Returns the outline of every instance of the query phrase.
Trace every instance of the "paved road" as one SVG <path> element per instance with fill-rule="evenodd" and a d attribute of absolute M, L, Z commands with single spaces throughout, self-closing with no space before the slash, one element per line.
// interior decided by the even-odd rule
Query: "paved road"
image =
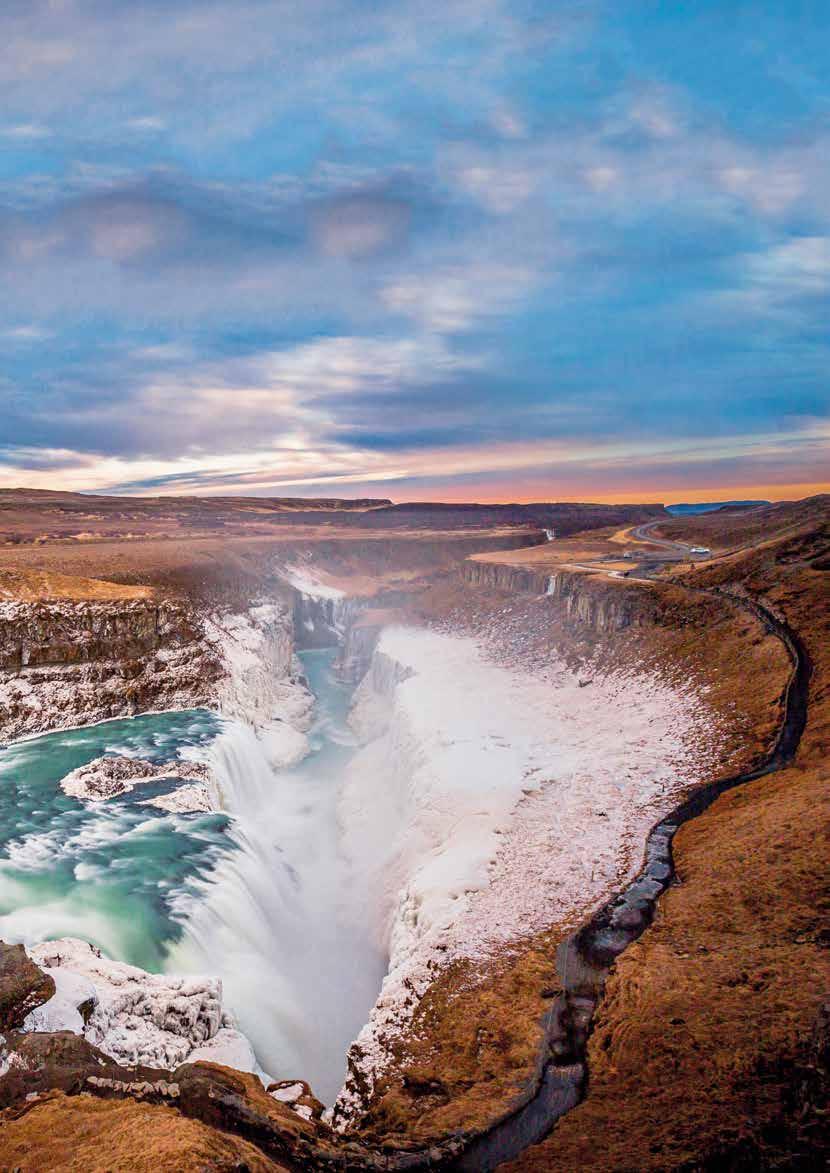
<path fill-rule="evenodd" d="M 678 557 L 683 559 L 698 558 L 702 556 L 692 554 L 690 545 L 651 535 L 654 528 L 664 523 L 663 519 L 639 525 L 633 528 L 629 533 L 632 538 L 661 548 L 670 551 Z"/>

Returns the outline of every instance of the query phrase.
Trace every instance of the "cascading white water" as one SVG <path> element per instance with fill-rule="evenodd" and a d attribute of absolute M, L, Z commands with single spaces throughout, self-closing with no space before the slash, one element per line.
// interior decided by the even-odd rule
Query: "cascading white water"
<path fill-rule="evenodd" d="M 260 1064 L 273 1078 L 306 1078 L 321 1099 L 332 1102 L 343 1081 L 346 1053 L 373 1005 L 386 969 L 386 960 L 372 939 L 356 885 L 340 852 L 336 805 L 340 779 L 354 749 L 354 739 L 345 724 L 349 691 L 331 678 L 333 650 L 303 653 L 305 667 L 317 697 L 317 719 L 311 732 L 312 752 L 296 769 L 272 771 L 254 731 L 242 724 L 230 723 L 213 747 L 213 763 L 224 807 L 235 819 L 230 833 L 238 849 L 223 858 L 183 917 L 183 937 L 168 956 L 168 970 L 217 973 L 223 980 L 224 1001 L 255 1046 Z"/>

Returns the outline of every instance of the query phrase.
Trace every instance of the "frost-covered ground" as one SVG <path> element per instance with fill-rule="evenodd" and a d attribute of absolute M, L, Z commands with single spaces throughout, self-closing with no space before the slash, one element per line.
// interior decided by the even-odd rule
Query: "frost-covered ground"
<path fill-rule="evenodd" d="M 352 724 L 368 743 L 352 760 L 339 804 L 344 848 L 361 874 L 364 900 L 391 964 L 370 1020 L 359 1036 L 353 1057 L 370 1087 L 387 1060 L 387 1041 L 404 1031 L 416 1001 L 440 967 L 460 957 L 485 962 L 507 943 L 550 926 L 582 918 L 637 871 L 648 829 L 687 786 L 707 771 L 714 748 L 710 718 L 696 693 L 666 686 L 655 677 L 578 679 L 562 664 L 550 663 L 531 674 L 492 663 L 473 638 L 402 627 L 384 630 L 370 672 L 356 693 Z M 357 1093 L 347 1084 L 338 1107 L 347 1118 Z"/>

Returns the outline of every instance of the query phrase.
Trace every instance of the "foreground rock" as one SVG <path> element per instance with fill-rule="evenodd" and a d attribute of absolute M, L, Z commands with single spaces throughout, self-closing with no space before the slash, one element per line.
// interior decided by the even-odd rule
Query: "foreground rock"
<path fill-rule="evenodd" d="M 56 988 L 53 979 L 32 962 L 21 945 L 10 945 L 0 942 L 0 1031 L 19 1029 L 29 1014 L 55 994 Z"/>
<path fill-rule="evenodd" d="M 268 1094 L 273 1098 L 289 1107 L 298 1115 L 306 1120 L 320 1120 L 324 1112 L 324 1105 L 314 1096 L 308 1083 L 303 1080 L 282 1080 L 268 1085 Z"/>

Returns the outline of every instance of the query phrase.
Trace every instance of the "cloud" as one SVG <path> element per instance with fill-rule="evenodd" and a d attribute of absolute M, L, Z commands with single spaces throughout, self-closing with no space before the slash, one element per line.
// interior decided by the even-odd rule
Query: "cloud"
<path fill-rule="evenodd" d="M 408 0 L 386 7 L 355 0 L 241 0 L 230 9 L 218 0 L 6 0 L 0 60 L 4 177 L 0 185 L 0 338 L 4 352 L 0 412 L 24 468 L 81 483 L 262 487 L 270 483 L 415 483 L 474 484 L 479 473 L 540 479 L 584 467 L 624 479 L 629 459 L 698 468 L 688 440 L 708 459 L 791 471 L 799 449 L 758 445 L 719 457 L 711 441 L 767 435 L 772 424 L 805 429 L 826 413 L 830 143 L 823 116 L 827 90 L 811 45 L 762 12 L 751 54 L 743 42 L 745 23 L 673 9 L 659 22 L 593 2 L 556 10 L 504 0 Z M 751 74 L 763 118 L 730 86 Z M 720 51 L 710 62 L 701 46 L 713 37 Z"/>
<path fill-rule="evenodd" d="M 32 123 L 21 123 L 10 125 L 0 128 L 0 136 L 13 140 L 36 140 L 50 137 L 50 132 L 47 127 Z"/>
<path fill-rule="evenodd" d="M 801 236 L 785 241 L 751 259 L 748 268 L 749 280 L 762 287 L 771 297 L 782 298 L 805 296 L 819 296 L 830 290 L 830 236 Z"/>
<path fill-rule="evenodd" d="M 494 315 L 507 313 L 513 304 L 529 291 L 537 277 L 534 270 L 506 264 L 471 264 L 467 267 L 449 268 L 428 273 L 403 276 L 386 286 L 382 292 L 382 300 L 392 312 L 412 319 L 429 331 L 439 334 L 451 334 L 463 332 L 481 324 L 482 320 Z"/>
<path fill-rule="evenodd" d="M 327 255 L 355 259 L 370 257 L 384 250 L 403 243 L 408 232 L 412 214 L 411 206 L 404 200 L 380 193 L 349 194 L 329 200 L 313 208 L 311 214 L 313 237 L 318 248 Z"/>
<path fill-rule="evenodd" d="M 2 332 L 2 337 L 14 343 L 31 344 L 43 341 L 53 336 L 51 332 L 39 326 L 32 324 L 27 324 L 14 327 L 7 329 Z"/>

